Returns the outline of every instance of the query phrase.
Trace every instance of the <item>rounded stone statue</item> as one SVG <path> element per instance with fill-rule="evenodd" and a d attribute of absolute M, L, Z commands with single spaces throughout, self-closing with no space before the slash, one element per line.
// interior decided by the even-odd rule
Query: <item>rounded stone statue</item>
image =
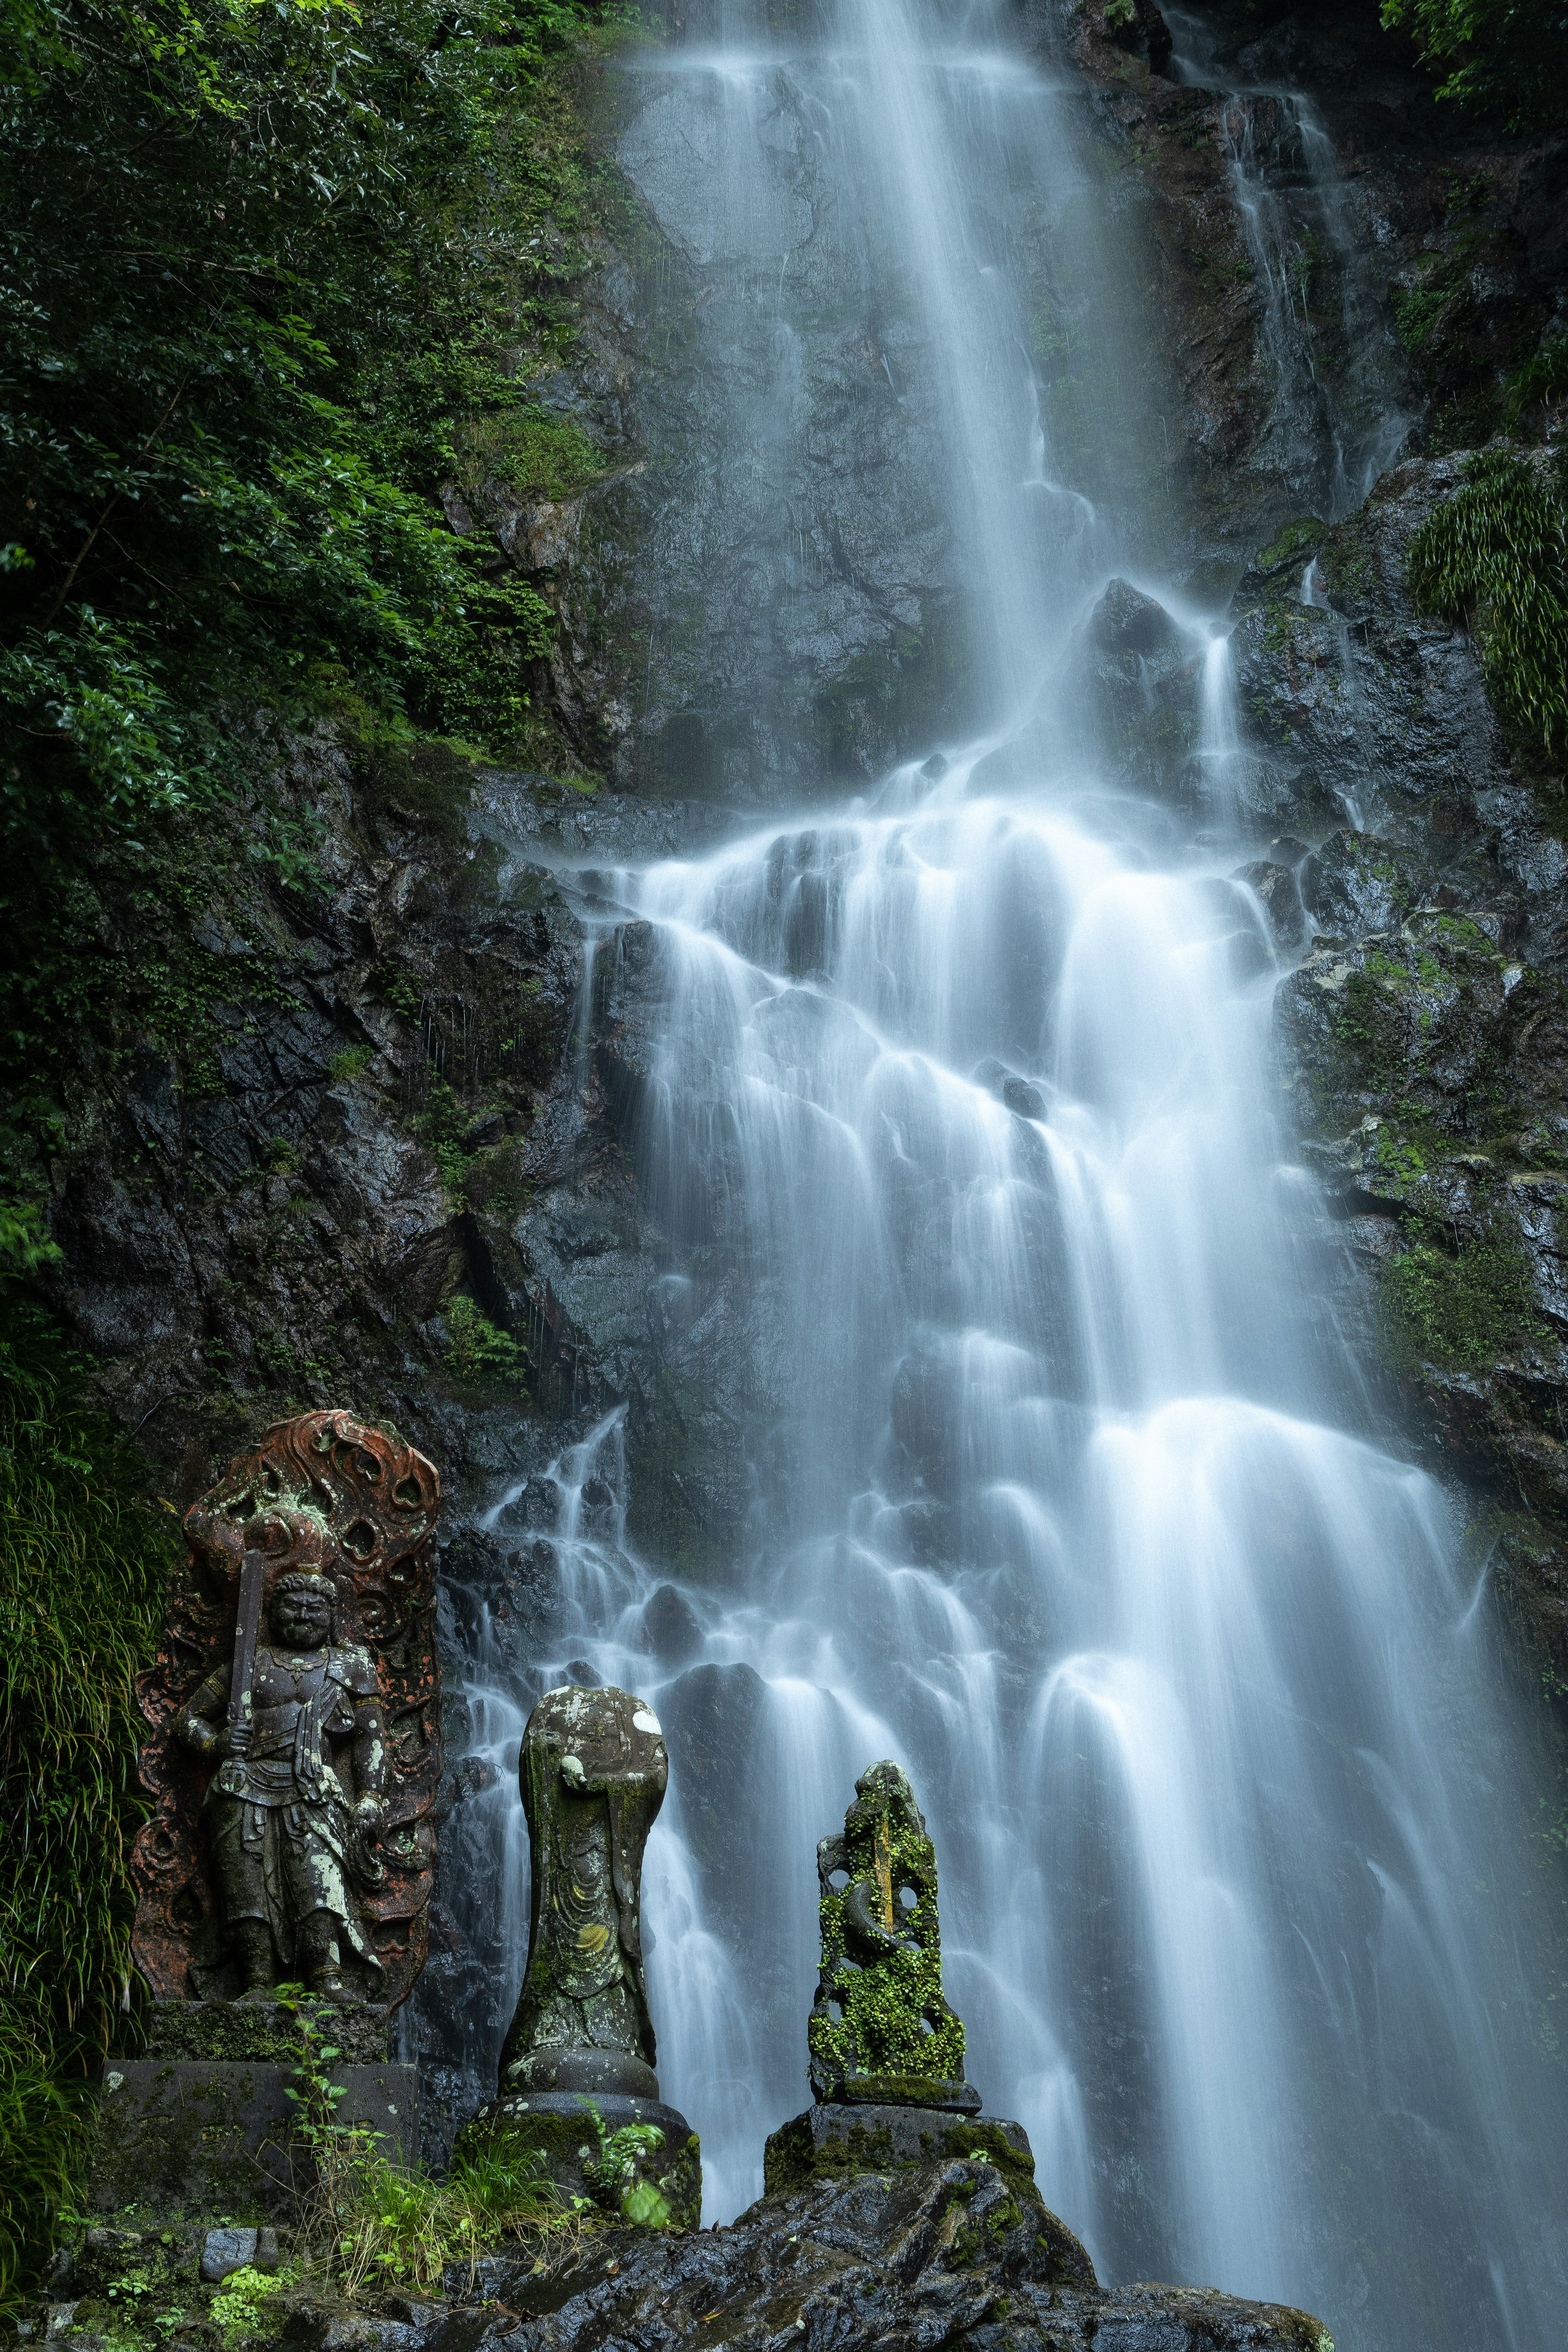
<path fill-rule="evenodd" d="M 530 1948 L 527 1974 L 501 2059 L 501 2088 L 614 2093 L 657 2099 L 656 2041 L 647 2000 L 640 1940 L 640 1885 L 643 1852 L 668 1786 L 668 1754 L 658 1720 L 640 1699 L 614 1688 L 590 1690 L 573 1685 L 547 1694 L 532 1710 L 521 1748 L 520 1777 L 532 1855 Z"/>
<path fill-rule="evenodd" d="M 336 1641 L 337 1591 L 327 1577 L 302 1571 L 278 1577 L 266 1601 L 268 1638 L 256 1643 L 253 1658 L 208 1675 L 189 1701 L 177 1727 L 179 1738 L 198 1755 L 222 1757 L 203 1806 L 205 1841 L 245 2001 L 270 2000 L 279 1979 L 304 1982 L 318 1999 L 353 2000 L 342 1972 L 345 1949 L 379 1976 L 382 1963 L 358 1916 L 362 1892 L 385 1876 L 374 1845 L 385 1816 L 387 1754 L 375 1667 L 366 1649 Z"/>
<path fill-rule="evenodd" d="M 640 1926 L 641 1872 L 645 1845 L 666 1793 L 669 1764 L 659 1724 L 646 1702 L 620 1689 L 569 1686 L 544 1695 L 530 1716 L 520 1754 L 521 1790 L 530 1832 L 532 1865 L 529 1956 L 521 1993 L 500 2059 L 500 2095 L 465 2126 L 458 2149 L 500 2146 L 543 2157 L 548 2173 L 567 2195 L 586 2197 L 634 2221 L 694 2229 L 700 2219 L 701 2180 L 699 2142 L 683 2116 L 660 2102 L 654 2033 L 644 1980 Z"/>

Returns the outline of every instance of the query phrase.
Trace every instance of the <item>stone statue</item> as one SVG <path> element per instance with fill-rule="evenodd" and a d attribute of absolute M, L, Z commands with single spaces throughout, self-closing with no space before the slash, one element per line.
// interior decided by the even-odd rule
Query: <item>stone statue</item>
<path fill-rule="evenodd" d="M 822 1948 L 818 1987 L 808 2026 L 811 2083 L 817 2100 L 912 2105 L 973 2112 L 980 2097 L 964 2080 L 964 2028 L 943 1997 L 935 1853 L 910 1783 L 900 1766 L 882 1761 L 859 1777 L 841 1836 L 825 1838 L 817 1847 Z"/>
<path fill-rule="evenodd" d="M 640 1898 L 643 1851 L 668 1788 L 668 1755 L 658 1719 L 645 1702 L 619 1689 L 573 1686 L 548 1692 L 532 1710 L 521 1745 L 520 1782 L 531 1847 L 531 1941 L 521 1993 L 501 2056 L 499 2095 L 463 2126 L 454 2155 L 489 2150 L 538 2161 L 565 2196 L 596 2201 L 633 2221 L 696 2229 L 701 2211 L 700 2141 L 684 2116 L 661 2102 L 642 1961 Z"/>
<path fill-rule="evenodd" d="M 814 2105 L 768 2137 L 764 2149 L 764 2193 L 794 2194 L 819 2180 L 982 2157 L 1006 2177 L 1014 2194 L 1041 2212 L 1027 2136 L 1016 2121 L 983 2116 L 980 2093 L 964 2079 L 965 2030 L 943 1995 L 935 1853 L 908 1778 L 898 1765 L 884 1760 L 859 1776 L 842 1834 L 823 1839 L 818 1847 L 821 1949 L 819 1979 L 807 2031 Z"/>
<path fill-rule="evenodd" d="M 568 1686 L 545 1695 L 530 1717 L 521 1746 L 520 1777 L 532 1853 L 530 1949 L 523 1988 L 501 2058 L 502 2092 L 521 2089 L 618 2093 L 657 2099 L 656 2045 L 643 1977 L 639 1912 L 642 1854 L 668 1784 L 668 1756 L 658 1720 L 641 1701 L 619 1689 Z"/>
<path fill-rule="evenodd" d="M 267 1603 L 271 1640 L 256 1648 L 240 1720 L 217 1728 L 211 1720 L 229 1706 L 235 1672 L 217 1671 L 202 1684 L 178 1722 L 177 1736 L 199 1756 L 225 1759 L 208 1787 L 204 1811 L 209 1852 L 245 2000 L 271 2000 L 279 1979 L 302 1980 L 317 1998 L 352 2000 L 342 1968 L 348 1948 L 379 1977 L 382 1964 L 358 1917 L 359 1892 L 385 1877 L 373 1846 L 385 1814 L 386 1747 L 375 1667 L 363 1646 L 336 1643 L 337 1587 L 325 1576 L 305 1571 L 276 1577 Z M 347 1789 L 339 1759 L 350 1759 Z M 262 1555 L 248 1555 L 260 1573 Z"/>
<path fill-rule="evenodd" d="M 395 1438 L 340 1411 L 320 1411 L 273 1426 L 185 1516 L 188 1559 L 175 1577 L 159 1662 L 137 1685 L 153 1733 L 141 1757 L 142 1778 L 156 1802 L 132 1856 L 138 1899 L 133 1956 L 157 2000 L 266 1999 L 276 1982 L 302 1980 L 325 1999 L 394 2006 L 406 1996 L 425 1960 L 434 1855 L 432 1809 L 441 1772 L 440 1693 L 434 1622 L 434 1541 L 440 1486 L 434 1466 Z"/>

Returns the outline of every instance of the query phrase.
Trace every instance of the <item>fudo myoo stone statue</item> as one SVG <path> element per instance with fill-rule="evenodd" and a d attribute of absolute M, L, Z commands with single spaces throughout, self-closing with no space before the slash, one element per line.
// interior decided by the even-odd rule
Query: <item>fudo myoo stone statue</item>
<path fill-rule="evenodd" d="M 89 2197 L 100 2210 L 224 2213 L 237 2224 L 263 2223 L 286 2206 L 297 2164 L 289 2152 L 298 2015 L 270 1997 L 288 1982 L 335 2009 L 324 2036 L 337 2050 L 338 2119 L 379 2132 L 386 2154 L 416 2152 L 417 2070 L 388 2060 L 388 2019 L 424 1966 L 435 1849 L 432 1809 L 441 1774 L 440 1691 L 434 1619 L 437 1473 L 417 1452 L 344 1411 L 319 1411 L 275 1424 L 185 1516 L 188 1557 L 174 1575 L 159 1659 L 137 1685 L 151 1733 L 139 1762 L 153 1807 L 131 1863 L 138 1896 L 132 1955 L 153 1996 L 144 2053 L 112 2061 L 105 2074 Z"/>
<path fill-rule="evenodd" d="M 817 1847 L 822 1946 L 818 1986 L 807 2029 L 813 2107 L 768 2138 L 763 2174 L 768 2194 L 796 2189 L 819 2175 L 984 2155 L 1033 2198 L 1033 2159 L 1026 2136 L 1017 2123 L 982 2117 L 980 2094 L 964 2078 L 964 2029 L 942 1993 L 936 1855 L 908 1778 L 898 1765 L 882 1761 L 859 1777 L 842 1835 L 825 1838 Z"/>
<path fill-rule="evenodd" d="M 376 1670 L 364 1647 L 336 1641 L 337 1590 L 329 1578 L 305 1571 L 276 1577 L 267 1604 L 269 1638 L 226 1673 L 220 1668 L 202 1684 L 179 1719 L 178 1736 L 197 1756 L 224 1758 L 205 1794 L 207 1845 L 244 2001 L 271 2000 L 279 1979 L 302 1982 L 319 2000 L 353 2000 L 343 1969 L 344 1954 L 353 1954 L 379 1984 L 383 1964 L 359 1916 L 363 1894 L 385 1879 L 374 1845 L 386 1811 L 387 1748 Z M 247 1556 L 257 1579 L 264 1574 L 262 1554 Z"/>
<path fill-rule="evenodd" d="M 159 2001 L 201 1999 L 265 2002 L 278 1981 L 300 1982 L 333 2002 L 395 2006 L 410 1990 L 425 1958 L 435 1842 L 431 1812 L 441 1769 L 438 1666 L 434 1633 L 435 1538 L 440 1483 L 430 1463 L 382 1431 L 335 1410 L 275 1424 L 185 1516 L 189 1559 L 175 1582 L 160 1661 L 138 1687 L 153 1732 L 140 1762 L 156 1810 L 137 1841 L 132 1867 L 139 1895 L 133 1956 Z"/>
<path fill-rule="evenodd" d="M 668 1786 L 668 1755 L 658 1722 L 645 1702 L 619 1689 L 573 1686 L 546 1693 L 531 1715 L 521 1748 L 520 1779 L 531 1849 L 530 1948 L 522 1990 L 500 2060 L 500 2095 L 467 2126 L 458 2146 L 499 2138 L 545 2154 L 552 2176 L 564 2189 L 643 2220 L 696 2228 L 700 2209 L 700 2149 L 684 2116 L 661 2103 L 642 1959 L 639 1891 L 644 1849 Z"/>

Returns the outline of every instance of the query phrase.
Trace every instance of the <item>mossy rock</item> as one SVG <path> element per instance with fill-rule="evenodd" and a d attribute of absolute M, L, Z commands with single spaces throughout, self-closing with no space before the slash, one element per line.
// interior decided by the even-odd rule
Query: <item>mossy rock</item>
<path fill-rule="evenodd" d="M 543 2175 L 566 2202 L 598 2209 L 605 2217 L 643 2222 L 652 2189 L 667 2210 L 644 2225 L 694 2230 L 700 2228 L 702 2184 L 700 2138 L 681 2115 L 658 2101 L 615 2094 L 531 2093 L 493 2101 L 463 2127 L 453 2147 L 454 2165 L 484 2153 L 523 2161 L 539 2158 Z M 600 2161 L 605 2143 L 632 2125 L 651 2126 L 664 2135 L 660 2147 L 631 2156 L 621 2177 L 610 2181 L 601 2179 Z"/>
<path fill-rule="evenodd" d="M 1002 2175 L 1016 2198 L 1044 2211 L 1035 2182 L 1032 2151 L 1021 2126 L 1005 2119 L 960 2116 L 944 2110 L 907 2106 L 854 2107 L 820 2103 L 769 2136 L 764 2150 L 764 2193 L 770 2195 L 794 2194 L 823 2180 L 858 2174 L 885 2175 L 956 2160 L 985 2162 Z"/>

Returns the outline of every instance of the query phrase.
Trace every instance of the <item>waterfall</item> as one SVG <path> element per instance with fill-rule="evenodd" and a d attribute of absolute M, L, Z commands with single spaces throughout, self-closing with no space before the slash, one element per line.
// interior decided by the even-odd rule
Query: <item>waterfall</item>
<path fill-rule="evenodd" d="M 594 877 L 595 904 L 642 927 L 635 987 L 655 1042 L 638 1100 L 644 1208 L 667 1248 L 671 1311 L 726 1331 L 752 1444 L 746 1537 L 721 1578 L 682 1583 L 629 1541 L 623 1416 L 616 1410 L 497 1503 L 489 1523 L 547 1592 L 522 1676 L 471 1628 L 473 1742 L 497 1763 L 481 1857 L 515 1937 L 526 1856 L 504 1784 L 531 1696 L 568 1675 L 632 1686 L 659 1709 L 677 1767 L 647 1852 L 649 1978 L 665 2093 L 701 2130 L 710 2215 L 728 2217 L 760 2190 L 762 2136 L 805 2104 L 805 2023 L 816 1967 L 815 1847 L 873 1759 L 903 1762 L 927 1810 L 942 1873 L 947 1984 L 987 2106 L 1027 2126 L 1043 2189 L 1111 2277 L 1184 2278 L 1318 2310 L 1343 2352 L 1553 2346 L 1563 2284 L 1552 2187 L 1563 2118 L 1528 1903 L 1538 1768 L 1436 1486 L 1342 1419 L 1354 1385 L 1306 1311 L 1322 1264 L 1310 1186 L 1276 1122 L 1268 1035 L 1278 957 L 1234 868 L 1250 853 L 1218 788 L 1187 844 L 1167 813 L 1109 791 L 1073 691 L 1084 615 L 1111 572 L 1157 573 L 1161 527 L 1136 468 L 1135 294 L 1089 127 L 1065 75 L 1022 53 L 1005 20 L 912 0 L 845 0 L 825 33 L 768 35 L 763 9 L 643 58 L 621 159 L 708 291 L 702 380 L 732 529 L 757 551 L 757 593 L 784 659 L 833 528 L 810 487 L 826 341 L 863 415 L 917 453 L 883 495 L 963 609 L 974 733 L 833 804 L 818 788 L 708 854 Z M 1347 499 L 1378 457 L 1320 404 L 1292 417 L 1300 473 Z M 1222 778 L 1237 742 L 1226 635 L 1215 622 L 1194 677 L 1205 772 Z M 902 610 L 869 541 L 846 553 L 835 607 L 850 631 Z M 495 1961 L 491 2015 L 504 2021 L 524 1958 L 517 1941 Z M 1112 361 L 1102 395 L 1073 404 L 1086 341 Z"/>
<path fill-rule="evenodd" d="M 1259 457 L 1275 465 L 1304 506 L 1332 520 L 1352 511 L 1399 452 L 1411 423 L 1400 405 L 1396 343 L 1381 299 L 1380 274 L 1371 263 L 1364 226 L 1358 226 L 1331 140 L 1310 99 L 1290 89 L 1236 80 L 1215 65 L 1214 40 L 1202 18 L 1173 9 L 1167 12 L 1175 39 L 1171 72 L 1221 95 L 1220 127 L 1242 236 L 1261 299 L 1263 345 L 1271 378 L 1272 412 Z"/>

